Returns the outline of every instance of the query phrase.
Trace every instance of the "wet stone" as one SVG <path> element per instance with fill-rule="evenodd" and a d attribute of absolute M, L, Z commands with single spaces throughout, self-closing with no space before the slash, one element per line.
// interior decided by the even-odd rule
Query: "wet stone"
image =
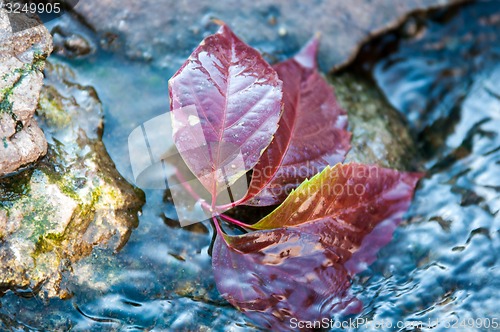
<path fill-rule="evenodd" d="M 144 201 L 143 193 L 124 181 L 116 170 L 101 141 L 102 123 L 102 107 L 93 88 L 76 83 L 72 71 L 66 67 L 49 63 L 45 71 L 46 77 L 37 111 L 39 120 L 47 136 L 49 143 L 48 153 L 37 166 L 17 175 L 0 180 L 0 290 L 27 288 L 37 291 L 41 290 L 50 297 L 55 296 L 68 297 L 68 291 L 59 287 L 64 273 L 71 273 L 73 263 L 90 254 L 96 246 L 118 251 L 127 241 L 133 228 L 137 227 L 137 214 Z"/>
<path fill-rule="evenodd" d="M 465 2 L 461 0 L 409 0 L 393 2 L 384 0 L 322 1 L 302 1 L 298 0 L 282 1 L 263 0 L 249 1 L 215 1 L 202 0 L 195 3 L 183 1 L 158 2 L 153 0 L 139 1 L 81 0 L 74 10 L 81 18 L 99 34 L 103 46 L 110 50 L 122 51 L 130 58 L 156 62 L 162 66 L 177 70 L 203 37 L 215 31 L 216 27 L 212 20 L 216 18 L 224 21 L 246 42 L 273 58 L 282 59 L 294 53 L 316 33 L 320 32 L 323 36 L 320 52 L 320 62 L 324 70 L 343 65 L 353 58 L 363 42 L 374 35 L 380 34 L 399 25 L 412 11 L 423 11 L 438 7 Z"/>
<path fill-rule="evenodd" d="M 329 78 L 335 89 L 336 96 L 342 106 L 348 112 L 349 129 L 352 133 L 351 148 L 346 157 L 345 162 L 356 162 L 368 164 L 376 164 L 384 167 L 402 170 L 413 170 L 417 169 L 418 155 L 407 124 L 403 118 L 393 107 L 389 105 L 384 97 L 373 83 L 358 75 L 351 73 L 345 73 L 340 75 L 331 75 Z"/>
<path fill-rule="evenodd" d="M 43 82 L 43 70 L 46 57 L 52 52 L 52 37 L 44 26 L 40 25 L 14 33 L 5 9 L 0 9 L 0 177 L 13 172 L 37 160 L 47 152 L 47 143 L 43 133 L 33 118 L 38 101 L 39 95 Z M 17 24 L 29 24 L 38 19 L 20 14 L 16 16 Z"/>
<path fill-rule="evenodd" d="M 81 59 L 95 54 L 97 47 L 91 31 L 77 20 L 68 15 L 64 15 L 59 19 L 57 20 L 50 29 L 50 31 L 53 37 L 54 47 L 54 54 L 68 58 L 76 58 Z"/>

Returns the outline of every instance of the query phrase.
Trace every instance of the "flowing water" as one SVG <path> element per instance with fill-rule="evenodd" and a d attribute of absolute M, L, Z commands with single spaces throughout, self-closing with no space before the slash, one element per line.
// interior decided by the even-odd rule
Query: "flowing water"
<path fill-rule="evenodd" d="M 393 42 L 395 35 L 386 37 L 378 46 L 385 42 L 395 48 L 394 52 L 377 62 L 370 68 L 377 83 L 393 106 L 406 116 L 420 145 L 427 174 L 415 196 L 408 222 L 396 230 L 393 242 L 380 252 L 379 260 L 357 279 L 359 295 L 367 304 L 362 315 L 376 320 L 389 319 L 393 321 L 422 321 L 427 329 L 441 322 L 435 330 L 443 329 L 447 321 L 457 325 L 457 329 L 472 331 L 489 329 L 479 326 L 500 318 L 500 270 L 498 266 L 500 251 L 500 118 L 500 9 L 497 2 L 482 2 L 456 11 L 453 15 L 438 13 L 431 19 L 422 21 L 417 18 L 407 24 L 413 24 L 416 36 Z M 485 318 L 472 324 L 470 319 Z"/>
<path fill-rule="evenodd" d="M 387 320 L 394 326 L 382 330 L 414 331 L 411 322 L 422 323 L 422 330 L 443 330 L 447 320 L 451 324 L 469 319 L 485 318 L 474 322 L 474 326 L 457 325 L 459 329 L 470 331 L 489 330 L 477 325 L 500 320 L 500 274 L 498 258 L 500 247 L 500 61 L 500 6 L 494 1 L 469 5 L 452 11 L 433 13 L 430 18 L 413 17 L 401 31 L 389 34 L 365 47 L 357 63 L 371 75 L 394 107 L 405 115 L 419 144 L 426 176 L 419 186 L 407 221 L 396 230 L 393 241 L 380 251 L 378 260 L 353 280 L 353 290 L 365 306 L 360 318 L 381 322 Z M 0 328 L 13 331 L 69 329 L 85 331 L 119 330 L 138 331 L 154 329 L 187 330 L 252 330 L 251 322 L 221 298 L 215 287 L 208 251 L 213 231 L 209 224 L 199 224 L 183 229 L 167 217 L 172 214 L 172 207 L 161 190 L 146 191 L 147 202 L 143 209 L 139 225 L 122 251 L 106 260 L 97 252 L 80 263 L 96 271 L 94 280 L 82 280 L 74 276 L 65 281 L 74 296 L 69 300 L 46 299 L 29 291 L 8 292 L 0 300 Z M 104 142 L 118 169 L 127 180 L 133 181 L 126 141 L 131 131 L 144 122 L 168 110 L 167 80 L 177 68 L 159 68 L 138 62 L 131 62 L 116 55 L 99 51 L 82 60 L 53 56 L 52 61 L 65 63 L 74 69 L 80 82 L 96 88 L 105 110 Z M 92 37 L 83 27 L 63 17 L 49 25 L 69 24 Z M 396 327 L 398 321 L 404 322 L 407 327 Z M 366 325 L 361 330 L 377 330 Z M 367 53 L 371 58 L 364 62 Z"/>

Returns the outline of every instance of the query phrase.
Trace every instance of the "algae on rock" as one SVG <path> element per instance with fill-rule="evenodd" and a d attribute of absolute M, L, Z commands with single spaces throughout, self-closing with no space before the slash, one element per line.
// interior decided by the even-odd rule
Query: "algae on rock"
<path fill-rule="evenodd" d="M 41 288 L 50 296 L 66 296 L 60 285 L 65 271 L 71 271 L 72 264 L 91 253 L 95 246 L 118 250 L 125 244 L 138 221 L 137 215 L 144 202 L 144 194 L 126 182 L 116 170 L 101 140 L 102 128 L 102 108 L 94 89 L 77 84 L 73 73 L 67 67 L 47 63 L 45 84 L 42 89 L 38 110 L 39 121 L 46 134 L 49 144 L 48 153 L 34 169 L 0 180 L 0 260 L 0 289 L 29 287 L 33 289 Z"/>

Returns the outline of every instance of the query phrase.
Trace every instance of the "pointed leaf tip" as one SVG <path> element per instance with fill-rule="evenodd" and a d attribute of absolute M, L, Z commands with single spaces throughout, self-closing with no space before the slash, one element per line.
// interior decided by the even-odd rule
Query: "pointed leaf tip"
<path fill-rule="evenodd" d="M 222 27 L 227 25 L 225 23 L 225 22 L 217 18 L 212 18 L 212 22 L 213 22 L 218 25 Z"/>
<path fill-rule="evenodd" d="M 186 164 L 213 197 L 231 186 L 259 161 L 260 154 L 270 143 L 278 127 L 282 105 L 282 82 L 275 71 L 262 57 L 257 51 L 240 40 L 223 21 L 218 21 L 222 24 L 218 32 L 205 38 L 179 70 L 169 81 L 173 122 L 174 142 Z"/>
<path fill-rule="evenodd" d="M 302 66 L 309 69 L 315 69 L 317 66 L 317 55 L 319 47 L 319 38 L 320 36 L 319 33 L 314 35 L 299 52 L 294 56 L 294 60 Z"/>

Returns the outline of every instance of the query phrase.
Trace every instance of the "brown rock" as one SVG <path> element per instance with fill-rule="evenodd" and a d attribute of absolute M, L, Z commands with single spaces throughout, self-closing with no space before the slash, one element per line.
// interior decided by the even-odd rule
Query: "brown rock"
<path fill-rule="evenodd" d="M 43 71 L 45 60 L 52 50 L 52 40 L 50 34 L 44 26 L 40 25 L 14 33 L 12 33 L 12 27 L 5 11 L 0 8 L 0 141 L 0 177 L 15 171 L 21 167 L 35 161 L 45 154 L 47 150 L 47 143 L 41 130 L 33 118 L 38 102 L 39 95 L 43 82 Z M 28 23 L 36 19 L 16 13 L 17 24 Z"/>

